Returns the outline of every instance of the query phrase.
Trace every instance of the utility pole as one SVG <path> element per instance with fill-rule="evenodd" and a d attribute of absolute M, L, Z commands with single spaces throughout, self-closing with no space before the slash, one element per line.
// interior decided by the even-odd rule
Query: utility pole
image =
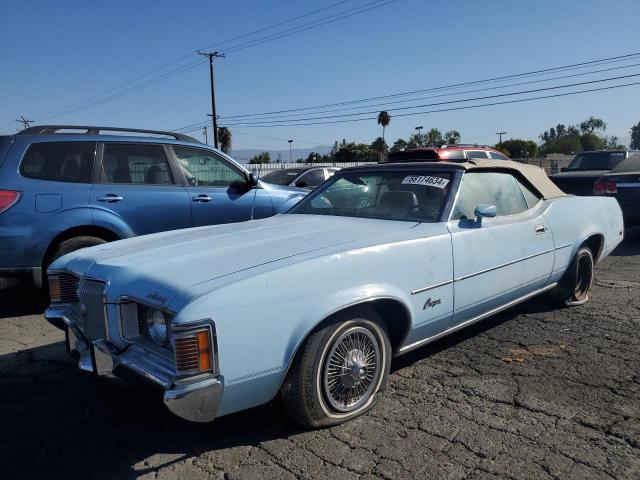
<path fill-rule="evenodd" d="M 208 139 L 207 126 L 204 127 L 204 132 L 203 132 L 205 139 L 205 143 L 208 144 Z"/>
<path fill-rule="evenodd" d="M 25 129 L 29 128 L 31 123 L 36 123 L 32 120 L 29 120 L 25 119 L 25 117 L 21 115 L 19 118 L 19 119 L 14 120 L 18 123 L 22 123 L 23 125 L 23 129 Z"/>
<path fill-rule="evenodd" d="M 288 141 L 290 149 L 290 159 L 289 163 L 292 163 L 292 147 L 293 139 L 289 139 Z"/>
<path fill-rule="evenodd" d="M 499 137 L 499 144 L 502 144 L 502 135 L 504 135 L 508 133 L 509 132 L 503 131 L 499 132 L 496 132 L 496 133 Z"/>
<path fill-rule="evenodd" d="M 213 65 L 213 58 L 225 58 L 225 55 L 217 52 L 202 52 L 198 51 L 197 54 L 208 57 L 209 61 L 210 73 L 211 103 L 212 113 L 212 122 L 214 143 L 214 147 L 218 149 L 218 139 L 217 120 L 215 104 L 214 74 Z"/>

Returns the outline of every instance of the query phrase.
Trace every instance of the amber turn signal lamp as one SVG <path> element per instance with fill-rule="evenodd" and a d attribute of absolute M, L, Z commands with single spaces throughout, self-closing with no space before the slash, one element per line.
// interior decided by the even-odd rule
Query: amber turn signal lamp
<path fill-rule="evenodd" d="M 211 343 L 209 331 L 201 331 L 196 333 L 198 347 L 199 357 L 199 370 L 202 372 L 211 371 L 212 367 L 211 361 L 212 355 Z"/>
<path fill-rule="evenodd" d="M 60 302 L 61 298 L 60 282 L 58 277 L 51 275 L 48 280 L 50 297 L 52 303 Z"/>

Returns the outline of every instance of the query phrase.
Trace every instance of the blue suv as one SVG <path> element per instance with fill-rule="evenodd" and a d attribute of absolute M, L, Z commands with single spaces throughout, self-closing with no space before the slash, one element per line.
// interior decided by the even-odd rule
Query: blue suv
<path fill-rule="evenodd" d="M 188 136 L 171 132 L 104 127 L 55 125 L 32 127 L 13 135 L 0 136 L 0 277 L 25 276 L 41 287 L 46 267 L 56 258 L 77 249 L 120 239 L 162 231 L 262 218 L 286 211 L 307 194 L 307 190 L 264 183 L 224 154 Z"/>

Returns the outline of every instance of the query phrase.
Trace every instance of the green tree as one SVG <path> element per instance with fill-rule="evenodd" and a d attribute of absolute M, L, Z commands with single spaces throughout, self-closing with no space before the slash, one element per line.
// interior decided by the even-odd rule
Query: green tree
<path fill-rule="evenodd" d="M 631 139 L 630 148 L 633 149 L 640 149 L 640 122 L 638 122 L 638 124 L 631 127 L 630 131 Z"/>
<path fill-rule="evenodd" d="M 428 146 L 427 139 L 427 134 L 416 133 L 411 135 L 407 144 L 407 148 L 410 149 L 424 147 Z"/>
<path fill-rule="evenodd" d="M 271 163 L 271 160 L 269 152 L 262 152 L 262 153 L 255 155 L 250 159 L 249 164 L 266 164 Z"/>
<path fill-rule="evenodd" d="M 538 153 L 538 145 L 534 142 L 530 140 L 516 139 L 511 139 L 495 145 L 495 148 L 501 151 L 511 158 L 535 158 Z"/>
<path fill-rule="evenodd" d="M 590 116 L 588 119 L 580 123 L 579 127 L 582 134 L 588 133 L 593 134 L 597 130 L 605 131 L 607 127 L 606 122 L 601 119 Z"/>
<path fill-rule="evenodd" d="M 378 137 L 372 143 L 370 147 L 381 155 L 383 155 L 387 152 L 388 148 L 388 146 L 384 140 L 383 137 Z"/>
<path fill-rule="evenodd" d="M 445 143 L 444 139 L 441 132 L 436 128 L 431 128 L 426 135 L 426 142 L 427 146 L 439 146 Z"/>
<path fill-rule="evenodd" d="M 391 118 L 387 111 L 381 111 L 378 116 L 377 121 L 378 124 L 382 126 L 383 131 L 382 134 L 382 138 L 384 142 L 385 135 L 385 131 L 386 127 L 390 124 Z"/>
<path fill-rule="evenodd" d="M 581 147 L 580 150 L 584 151 L 601 150 L 605 149 L 605 142 L 602 138 L 597 135 L 593 133 L 585 133 L 580 136 L 580 143 Z"/>
<path fill-rule="evenodd" d="M 400 138 L 394 142 L 394 143 L 390 150 L 392 152 L 396 152 L 401 151 L 406 149 L 408 144 L 407 143 L 404 139 Z"/>
<path fill-rule="evenodd" d="M 460 142 L 461 136 L 458 130 L 450 130 L 444 133 L 444 140 L 446 144 L 452 145 L 457 144 Z"/>
<path fill-rule="evenodd" d="M 232 144 L 232 135 L 230 131 L 227 127 L 222 127 L 218 129 L 218 140 L 220 147 L 222 151 L 228 154 L 231 152 Z"/>
<path fill-rule="evenodd" d="M 340 148 L 334 157 L 336 162 L 377 162 L 379 159 L 379 153 L 374 150 L 368 145 L 359 143 L 345 143 Z"/>

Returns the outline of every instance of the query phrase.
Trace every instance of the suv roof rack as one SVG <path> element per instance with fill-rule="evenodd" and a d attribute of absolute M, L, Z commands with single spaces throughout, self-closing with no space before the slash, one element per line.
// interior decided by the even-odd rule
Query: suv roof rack
<path fill-rule="evenodd" d="M 461 147 L 485 148 L 493 148 L 486 145 L 482 145 L 475 143 L 477 144 L 449 144 L 441 145 L 440 149 L 441 148 Z"/>
<path fill-rule="evenodd" d="M 166 131 L 141 129 L 112 127 L 96 126 L 70 125 L 42 125 L 26 128 L 17 134 L 27 134 L 31 135 L 44 134 L 54 134 L 61 130 L 87 130 L 83 134 L 92 135 L 99 135 L 101 131 L 116 132 L 125 132 L 149 134 L 170 136 L 177 140 L 182 141 L 201 143 L 200 141 L 192 137 L 179 133 Z"/>

